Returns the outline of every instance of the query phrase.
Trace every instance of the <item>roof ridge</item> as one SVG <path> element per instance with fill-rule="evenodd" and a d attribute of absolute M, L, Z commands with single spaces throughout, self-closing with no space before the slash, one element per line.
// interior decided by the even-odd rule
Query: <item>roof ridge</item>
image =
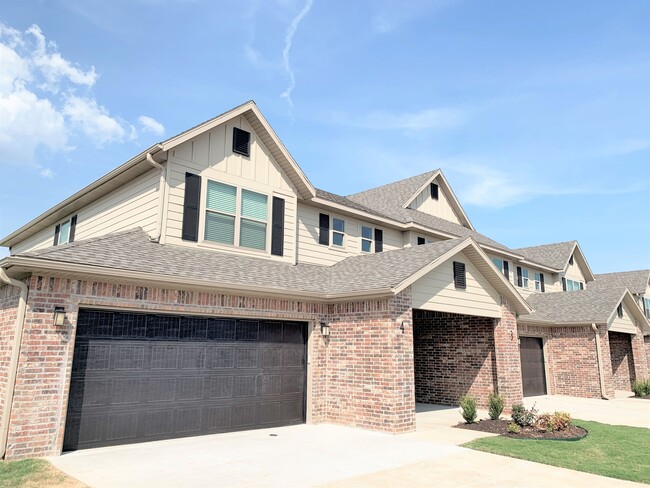
<path fill-rule="evenodd" d="M 388 183 L 359 192 L 347 195 L 346 197 L 352 197 L 356 196 L 373 191 L 379 190 L 383 188 L 405 182 L 413 179 L 420 178 L 426 175 L 432 175 L 436 172 L 440 170 L 439 168 L 433 170 L 421 173 L 422 174 L 415 175 Z"/>
<path fill-rule="evenodd" d="M 517 248 L 513 248 L 513 250 L 534 248 L 551 246 L 565 244 L 573 244 L 579 242 L 576 239 L 572 240 L 558 242 L 528 246 L 521 247 Z"/>

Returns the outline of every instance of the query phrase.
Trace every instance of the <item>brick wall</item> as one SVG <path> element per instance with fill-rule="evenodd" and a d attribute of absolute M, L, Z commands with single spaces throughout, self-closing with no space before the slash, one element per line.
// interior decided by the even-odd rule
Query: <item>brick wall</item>
<path fill-rule="evenodd" d="M 650 336 L 644 336 L 643 338 L 644 342 L 644 346 L 646 358 L 646 378 L 650 378 Z"/>
<path fill-rule="evenodd" d="M 630 335 L 630 341 L 634 367 L 634 379 L 643 379 L 650 378 L 650 365 L 648 364 L 647 357 L 648 352 L 643 333 L 638 326 L 636 335 Z"/>
<path fill-rule="evenodd" d="M 420 310 L 414 310 L 414 335 L 415 395 L 416 401 L 456 406 L 461 396 L 465 394 L 473 396 L 481 406 L 487 406 L 487 395 L 497 389 L 497 380 L 494 335 L 495 320 L 490 318 Z"/>
<path fill-rule="evenodd" d="M 325 391 L 327 418 L 330 422 L 392 432 L 405 432 L 414 430 L 415 424 L 413 373 L 413 334 L 410 287 L 393 298 L 375 301 L 333 304 L 329 306 L 330 335 L 325 346 L 327 359 Z M 400 330 L 404 322 L 404 331 Z"/>
<path fill-rule="evenodd" d="M 16 287 L 4 285 L 0 287 L 0 423 L 4 420 L 5 412 L 5 400 L 7 392 L 7 386 L 9 365 L 12 352 L 18 304 L 20 295 L 20 290 Z"/>
<path fill-rule="evenodd" d="M 630 391 L 632 382 L 635 378 L 635 370 L 631 344 L 631 335 L 617 332 L 609 331 L 609 339 L 613 385 L 615 390 L 621 390 Z"/>
<path fill-rule="evenodd" d="M 517 327 L 516 317 L 508 302 L 502 299 L 502 317 L 497 323 L 494 331 L 495 341 L 495 351 L 498 391 L 501 396 L 508 412 L 513 404 L 521 403 L 523 399 L 523 389 L 521 373 L 521 365 Z"/>
<path fill-rule="evenodd" d="M 411 299 L 409 289 L 392 299 L 334 304 L 311 303 L 294 300 L 227 295 L 204 291 L 154 287 L 131 284 L 35 275 L 28 280 L 30 290 L 6 458 L 59 454 L 62 445 L 73 351 L 76 317 L 80 306 L 147 311 L 191 313 L 307 321 L 316 329 L 309 342 L 311 377 L 308 400 L 309 421 L 337 423 L 393 432 L 413 431 L 415 422 L 412 359 Z M 64 306 L 67 322 L 64 327 L 55 327 L 52 322 L 52 311 L 55 306 Z M 329 339 L 322 338 L 318 326 L 319 322 L 331 323 L 331 335 Z M 12 299 L 8 299 L 7 312 L 0 316 L 0 320 L 10 320 Z M 403 334 L 399 326 L 404 321 L 406 325 Z"/>
<path fill-rule="evenodd" d="M 547 381 L 548 393 L 591 398 L 601 398 L 600 383 L 596 351 L 595 333 L 590 326 L 570 327 L 543 327 L 518 324 L 518 332 L 520 336 L 534 336 L 546 338 L 545 353 L 545 361 L 548 373 Z M 611 363 L 606 329 L 599 329 L 601 340 L 602 358 L 606 382 L 606 387 L 611 384 Z"/>

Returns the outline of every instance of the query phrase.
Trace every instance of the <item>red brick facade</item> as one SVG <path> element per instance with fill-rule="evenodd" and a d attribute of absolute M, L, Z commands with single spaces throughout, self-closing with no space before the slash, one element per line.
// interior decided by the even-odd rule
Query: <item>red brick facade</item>
<path fill-rule="evenodd" d="M 635 367 L 630 334 L 619 333 L 609 331 L 609 338 L 612 374 L 612 382 L 615 390 L 631 390 L 632 381 L 636 380 L 635 373 Z"/>
<path fill-rule="evenodd" d="M 491 318 L 418 310 L 414 310 L 414 352 L 416 401 L 421 402 L 457 406 L 461 396 L 466 394 L 475 397 L 480 406 L 486 406 L 488 394 L 497 390 L 497 382 L 494 333 L 496 320 Z"/>
<path fill-rule="evenodd" d="M 5 411 L 4 407 L 7 391 L 7 387 L 9 367 L 13 344 L 20 291 L 18 288 L 10 286 L 0 287 L 0 425 L 4 419 Z"/>
<path fill-rule="evenodd" d="M 390 432 L 405 432 L 415 429 L 410 289 L 390 299 L 333 304 L 312 303 L 292 300 L 227 295 L 204 291 L 154 287 L 47 276 L 32 276 L 29 280 L 29 296 L 11 419 L 6 457 L 13 458 L 59 454 L 62 445 L 73 351 L 76 317 L 80 307 L 85 307 L 191 313 L 307 321 L 312 331 L 308 345 L 310 360 L 310 387 L 308 391 L 308 421 L 337 423 Z M 10 340 L 15 322 L 15 307 L 18 295 L 14 287 L 0 287 L 0 331 L 3 335 L 0 363 L 6 364 L 10 356 Z M 55 327 L 51 321 L 54 306 L 64 306 L 68 323 L 63 327 Z M 321 336 L 319 326 L 322 321 L 331 324 L 331 334 L 328 339 Z"/>

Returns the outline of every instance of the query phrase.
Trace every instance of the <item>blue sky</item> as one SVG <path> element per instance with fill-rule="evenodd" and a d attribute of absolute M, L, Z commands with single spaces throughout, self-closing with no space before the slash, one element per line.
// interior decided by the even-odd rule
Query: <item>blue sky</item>
<path fill-rule="evenodd" d="M 513 248 L 578 239 L 595 273 L 650 267 L 650 28 L 650 3 L 646 1 L 424 1 L 333 1 L 65 0 L 0 2 L 0 231 L 4 236 L 148 146 L 253 98 L 315 186 L 344 195 L 437 168 L 443 169 L 477 230 Z"/>

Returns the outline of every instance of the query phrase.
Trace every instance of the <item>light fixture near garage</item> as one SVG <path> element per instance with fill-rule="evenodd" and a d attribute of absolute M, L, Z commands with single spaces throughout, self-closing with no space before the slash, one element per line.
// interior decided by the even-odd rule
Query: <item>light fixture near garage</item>
<path fill-rule="evenodd" d="M 54 309 L 53 316 L 53 321 L 55 326 L 63 326 L 65 322 L 65 311 L 64 307 L 60 306 L 56 306 Z"/>
<path fill-rule="evenodd" d="M 326 322 L 321 322 L 320 325 L 321 335 L 324 337 L 329 337 L 330 333 L 330 328 L 329 324 L 325 323 Z"/>

